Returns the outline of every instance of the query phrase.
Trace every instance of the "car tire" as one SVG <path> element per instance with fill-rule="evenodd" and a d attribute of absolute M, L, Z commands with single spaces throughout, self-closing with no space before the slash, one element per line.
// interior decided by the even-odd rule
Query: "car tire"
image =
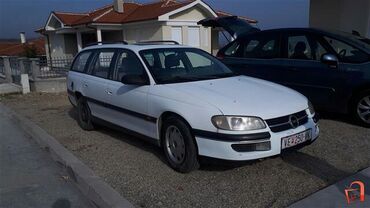
<path fill-rule="evenodd" d="M 356 95 L 354 99 L 353 100 L 351 107 L 351 112 L 355 120 L 361 125 L 365 127 L 370 128 L 370 90 L 366 90 Z"/>
<path fill-rule="evenodd" d="M 176 117 L 170 117 L 164 120 L 161 135 L 162 146 L 167 160 L 171 168 L 181 173 L 188 173 L 199 168 L 198 154 L 198 150 L 195 141 L 194 137 L 191 132 L 190 128 L 183 120 Z"/>
<path fill-rule="evenodd" d="M 83 97 L 82 97 L 78 99 L 77 103 L 78 119 L 77 118 L 79 126 L 84 130 L 89 131 L 93 130 L 94 128 L 93 124 L 92 119 L 91 111 L 85 98 Z"/>

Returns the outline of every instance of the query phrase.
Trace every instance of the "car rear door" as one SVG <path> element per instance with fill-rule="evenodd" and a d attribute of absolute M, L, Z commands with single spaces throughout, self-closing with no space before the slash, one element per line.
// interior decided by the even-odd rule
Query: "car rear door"
<path fill-rule="evenodd" d="M 146 136 L 153 137 L 153 133 L 152 129 L 156 126 L 156 119 L 148 116 L 148 103 L 147 98 L 150 85 L 139 86 L 123 84 L 121 81 L 123 76 L 128 75 L 133 75 L 148 76 L 142 63 L 135 53 L 126 49 L 120 49 L 118 52 L 116 63 L 114 68 L 113 79 L 107 86 L 108 100 L 111 106 L 111 110 L 108 115 L 112 119 L 111 122 L 117 125 Z"/>
<path fill-rule="evenodd" d="M 68 74 L 67 81 L 67 90 L 69 99 L 74 106 L 77 106 L 77 101 L 78 101 L 75 95 L 76 90 L 77 91 L 83 94 L 85 94 L 84 90 L 87 90 L 82 86 L 85 81 L 87 71 L 89 67 L 90 63 L 94 56 L 94 51 L 92 50 L 87 50 L 89 51 L 84 51 L 79 54 L 78 55 L 73 62 L 71 69 Z"/>
<path fill-rule="evenodd" d="M 84 80 L 82 81 L 83 93 L 87 100 L 92 114 L 95 117 L 108 121 L 110 120 L 108 113 L 110 109 L 107 104 L 109 103 L 107 91 L 107 86 L 109 82 L 114 64 L 115 54 L 116 54 L 114 49 L 101 49 L 95 51 L 95 55 L 88 71 L 88 75 L 86 75 Z"/>
<path fill-rule="evenodd" d="M 253 34 L 238 39 L 230 44 L 221 51 L 219 53 L 218 57 L 235 72 L 242 75 L 250 76 L 276 82 L 281 81 L 280 73 L 283 68 L 283 64 L 284 60 L 281 59 L 280 50 L 280 42 L 281 40 L 279 32 L 261 32 Z"/>
<path fill-rule="evenodd" d="M 284 33 L 283 46 L 285 60 L 284 65 L 285 70 L 282 74 L 283 79 L 281 83 L 298 91 L 308 97 L 315 106 L 326 108 L 335 105 L 334 100 L 336 96 L 337 87 L 343 83 L 345 75 L 340 68 L 332 68 L 320 61 L 323 54 L 330 52 L 328 47 L 315 34 L 304 31 L 289 31 Z"/>

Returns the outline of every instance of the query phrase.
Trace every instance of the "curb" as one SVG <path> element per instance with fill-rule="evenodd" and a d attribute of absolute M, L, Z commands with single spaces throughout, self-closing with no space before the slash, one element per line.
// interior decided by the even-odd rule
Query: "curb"
<path fill-rule="evenodd" d="M 88 167 L 64 147 L 53 137 L 47 133 L 47 132 L 31 121 L 23 116 L 18 114 L 12 110 L 0 103 L 0 107 L 1 111 L 8 115 L 27 133 L 40 145 L 40 147 L 48 151 L 52 157 L 52 159 L 66 169 L 71 178 L 75 183 L 85 197 L 95 206 L 101 208 L 113 208 L 134 207 L 128 200 L 124 198 L 116 191 L 99 177 Z"/>

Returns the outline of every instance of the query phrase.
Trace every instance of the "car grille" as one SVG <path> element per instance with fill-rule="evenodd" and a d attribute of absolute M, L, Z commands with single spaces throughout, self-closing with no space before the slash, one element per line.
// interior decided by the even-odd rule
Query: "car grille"
<path fill-rule="evenodd" d="M 295 118 L 297 118 L 299 124 L 298 126 L 306 124 L 308 121 L 308 116 L 305 110 L 297 113 L 281 117 L 270 119 L 266 120 L 266 121 L 272 132 L 279 132 L 291 129 L 293 128 L 290 121 L 291 116 L 295 116 Z"/>

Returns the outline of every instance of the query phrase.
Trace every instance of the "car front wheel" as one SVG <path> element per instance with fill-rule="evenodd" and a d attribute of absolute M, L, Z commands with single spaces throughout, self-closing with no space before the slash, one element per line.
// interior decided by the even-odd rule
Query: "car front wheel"
<path fill-rule="evenodd" d="M 359 122 L 364 126 L 369 128 L 370 126 L 370 90 L 364 92 L 359 94 L 356 98 L 354 104 L 353 113 L 355 117 L 355 119 Z"/>
<path fill-rule="evenodd" d="M 198 153 L 194 138 L 191 133 L 190 129 L 186 123 L 180 119 L 174 117 L 170 117 L 164 121 L 164 124 L 162 130 L 162 146 L 167 159 L 170 166 L 175 170 L 182 173 L 186 173 L 190 172 L 199 168 Z"/>

